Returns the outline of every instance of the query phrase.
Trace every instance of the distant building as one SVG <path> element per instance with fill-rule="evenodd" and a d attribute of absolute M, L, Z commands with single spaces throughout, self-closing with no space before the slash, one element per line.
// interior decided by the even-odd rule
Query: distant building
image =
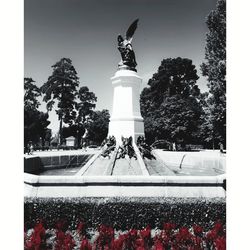
<path fill-rule="evenodd" d="M 70 147 L 74 147 L 75 145 L 75 137 L 71 136 L 69 137 L 67 137 L 66 140 L 66 146 Z"/>

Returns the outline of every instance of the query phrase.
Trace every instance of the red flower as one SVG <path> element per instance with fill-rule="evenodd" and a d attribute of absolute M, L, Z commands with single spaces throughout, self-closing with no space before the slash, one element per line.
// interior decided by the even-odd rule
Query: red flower
<path fill-rule="evenodd" d="M 132 238 L 136 238 L 138 233 L 139 232 L 135 229 L 131 229 L 129 232 L 129 234 Z"/>
<path fill-rule="evenodd" d="M 25 249 L 33 249 L 38 250 L 43 246 L 41 245 L 46 245 L 46 239 L 45 237 L 46 233 L 45 228 L 44 228 L 42 223 L 40 221 L 34 228 L 34 230 L 30 238 L 30 240 L 27 240 L 25 243 Z"/>
<path fill-rule="evenodd" d="M 217 233 L 218 235 L 222 235 L 224 232 L 223 226 L 222 223 L 218 222 L 216 224 L 215 222 L 214 229 Z"/>
<path fill-rule="evenodd" d="M 69 233 L 65 235 L 64 242 L 64 249 L 67 250 L 72 250 L 74 248 L 75 244 L 75 242 L 71 234 L 69 234 Z"/>
<path fill-rule="evenodd" d="M 206 236 L 207 241 L 214 241 L 217 237 L 218 235 L 216 230 L 213 229 L 209 231 Z"/>
<path fill-rule="evenodd" d="M 163 244 L 161 243 L 163 242 L 157 241 L 156 241 L 153 248 L 155 250 L 164 250 L 165 249 Z"/>
<path fill-rule="evenodd" d="M 176 228 L 176 225 L 172 223 L 164 223 L 163 226 L 163 230 L 167 231 L 165 232 L 170 232 Z"/>
<path fill-rule="evenodd" d="M 140 234 L 143 239 L 150 239 L 151 237 L 151 229 L 149 225 L 145 228 L 146 229 L 140 230 Z"/>
<path fill-rule="evenodd" d="M 218 250 L 226 250 L 226 241 L 225 237 L 220 237 L 216 239 L 214 243 L 215 243 L 215 249 Z"/>
<path fill-rule="evenodd" d="M 92 250 L 92 246 L 91 245 L 87 239 L 83 239 L 80 247 L 80 250 Z"/>
<path fill-rule="evenodd" d="M 118 250 L 123 249 L 124 240 L 126 239 L 125 235 L 120 235 L 116 240 L 115 238 L 112 242 L 112 246 L 111 249 L 114 250 Z"/>
<path fill-rule="evenodd" d="M 75 238 L 81 241 L 79 250 L 123 250 L 127 249 L 136 250 L 163 250 L 167 249 L 176 250 L 201 250 L 205 249 L 226 250 L 226 236 L 224 227 L 222 223 L 217 222 L 209 232 L 205 233 L 202 227 L 194 224 L 192 228 L 182 227 L 175 231 L 177 225 L 170 223 L 164 223 L 162 231 L 155 235 L 154 239 L 152 239 L 151 230 L 150 226 L 140 230 L 132 229 L 127 232 L 127 233 L 119 235 L 116 240 L 114 237 L 114 228 L 106 225 L 100 225 L 98 229 L 99 234 L 93 246 L 86 237 L 86 228 L 84 222 L 79 222 L 76 229 L 80 237 Z M 25 250 L 39 250 L 44 249 L 65 250 L 73 250 L 76 245 L 75 241 L 72 235 L 65 231 L 65 221 L 59 221 L 56 225 L 57 228 L 56 233 L 56 239 L 53 246 L 49 245 L 46 245 L 46 231 L 42 223 L 36 224 L 30 237 L 24 232 L 24 246 Z"/>
<path fill-rule="evenodd" d="M 203 245 L 203 241 L 202 238 L 201 238 L 198 236 L 197 236 L 193 238 L 193 245 L 194 243 L 193 248 L 189 249 L 192 250 L 190 249 L 197 250 L 203 250 L 204 249 Z"/>
<path fill-rule="evenodd" d="M 104 247 L 106 246 L 110 247 L 113 241 L 114 237 L 114 229 L 111 227 L 103 225 L 101 225 L 98 230 L 99 234 L 99 236 L 97 238 L 95 243 L 100 247 L 100 246 Z"/>
<path fill-rule="evenodd" d="M 165 247 L 171 244 L 172 240 L 172 238 L 174 238 L 172 234 L 171 236 L 164 231 L 161 233 L 161 238 L 163 243 Z"/>
<path fill-rule="evenodd" d="M 35 227 L 34 229 L 36 233 L 40 235 L 42 237 L 46 236 L 45 235 L 45 228 L 44 228 L 42 223 L 38 223 Z"/>
<path fill-rule="evenodd" d="M 201 226 L 197 225 L 193 225 L 193 228 L 194 234 L 200 236 L 203 232 L 203 228 Z"/>
<path fill-rule="evenodd" d="M 86 234 L 86 230 L 85 225 L 83 222 L 79 222 L 77 226 L 76 230 L 79 235 L 84 236 Z"/>
<path fill-rule="evenodd" d="M 137 240 L 136 238 L 135 245 L 137 250 L 141 249 L 142 248 L 144 250 L 145 243 L 143 239 L 139 238 Z"/>
<path fill-rule="evenodd" d="M 55 250 L 72 250 L 74 248 L 75 244 L 75 242 L 71 234 L 67 233 L 66 235 L 63 231 L 57 231 L 56 233 L 56 237 Z"/>
<path fill-rule="evenodd" d="M 181 239 L 185 239 L 185 240 L 190 238 L 191 236 L 190 232 L 189 232 L 188 228 L 184 227 L 181 227 L 179 230 L 178 238 L 179 237 Z"/>
<path fill-rule="evenodd" d="M 195 244 L 193 244 L 194 239 L 193 235 L 189 232 L 188 228 L 184 227 L 183 227 L 181 228 L 180 228 L 178 233 L 175 236 L 175 241 L 172 243 L 174 248 L 178 249 L 179 246 L 180 248 L 181 250 L 182 248 L 183 247 L 191 247 Z"/>

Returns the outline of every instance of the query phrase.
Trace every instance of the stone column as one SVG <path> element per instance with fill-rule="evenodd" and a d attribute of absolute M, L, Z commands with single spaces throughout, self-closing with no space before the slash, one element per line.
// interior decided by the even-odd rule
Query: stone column
<path fill-rule="evenodd" d="M 142 116 L 141 116 L 139 99 L 140 97 L 140 89 L 142 80 L 135 71 L 124 69 L 122 69 L 117 71 L 111 79 L 114 91 L 113 96 L 113 109 L 109 125 L 109 135 L 114 135 L 118 143 L 122 142 L 121 141 L 121 136 L 126 137 L 132 136 L 135 144 L 138 136 L 144 136 L 144 124 Z"/>

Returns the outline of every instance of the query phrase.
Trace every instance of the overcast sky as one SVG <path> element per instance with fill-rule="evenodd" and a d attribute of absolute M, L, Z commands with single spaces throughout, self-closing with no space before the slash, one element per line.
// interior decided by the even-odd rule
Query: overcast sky
<path fill-rule="evenodd" d="M 200 76 L 200 65 L 204 59 L 206 26 L 205 21 L 207 15 L 216 5 L 216 0 L 24 0 L 25 20 L 24 34 L 25 58 L 24 64 L 25 70 L 25 77 L 32 77 L 38 86 L 42 85 L 52 73 L 52 65 L 63 57 L 70 57 L 80 79 L 80 86 L 86 86 L 97 95 L 97 109 L 108 109 L 112 113 L 112 99 L 113 93 L 110 79 L 116 71 L 120 59 L 120 55 L 117 49 L 117 36 L 120 32 L 123 36 L 128 27 L 135 19 L 139 17 L 139 23 L 133 39 L 133 46 L 136 56 L 138 73 L 143 79 L 143 87 L 145 87 L 149 78 L 157 71 L 162 59 L 172 57 L 185 57 L 191 59 L 195 65 Z M 51 127 L 54 133 L 58 130 L 58 123 L 57 118 L 53 112 L 50 115 Z M 206 79 L 200 77 L 198 83 L 202 91 L 206 90 Z M 45 111 L 45 104 L 40 108 Z"/>

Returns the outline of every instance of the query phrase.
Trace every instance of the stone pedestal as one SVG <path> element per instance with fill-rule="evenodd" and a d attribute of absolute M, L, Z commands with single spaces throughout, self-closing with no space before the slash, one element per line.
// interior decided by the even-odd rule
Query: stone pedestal
<path fill-rule="evenodd" d="M 142 80 L 135 71 L 122 69 L 117 71 L 111 79 L 114 91 L 113 96 L 113 109 L 109 125 L 109 135 L 114 135 L 118 143 L 122 142 L 121 141 L 121 137 L 127 137 L 132 136 L 135 144 L 138 136 L 144 136 L 144 124 L 143 119 L 140 112 L 140 105 L 139 101 L 140 95 L 140 89 Z"/>

